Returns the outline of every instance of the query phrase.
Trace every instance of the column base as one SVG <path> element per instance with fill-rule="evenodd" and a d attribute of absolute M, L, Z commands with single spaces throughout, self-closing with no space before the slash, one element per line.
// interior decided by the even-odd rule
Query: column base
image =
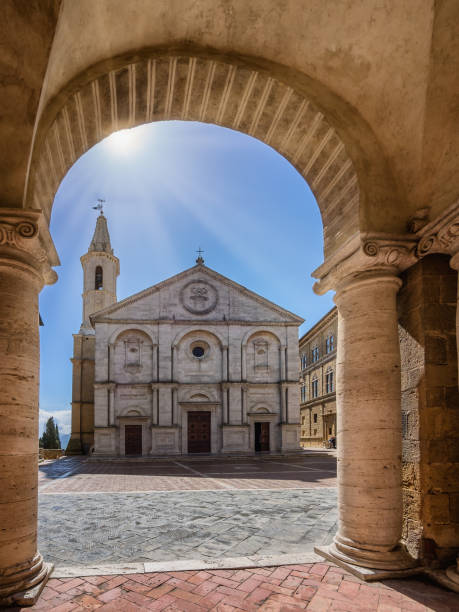
<path fill-rule="evenodd" d="M 38 554 L 33 561 L 33 567 L 25 568 L 21 567 L 15 572 L 9 576 L 0 576 L 0 610 L 9 607 L 31 606 L 35 604 L 48 580 L 54 566 L 50 563 L 43 562 L 41 555 Z"/>
<path fill-rule="evenodd" d="M 383 558 L 378 560 L 378 551 L 373 552 L 374 559 L 364 558 L 360 559 L 358 555 L 354 558 L 339 551 L 334 544 L 326 546 L 314 547 L 314 552 L 319 555 L 348 571 L 363 581 L 377 581 L 390 578 L 401 578 L 418 574 L 423 572 L 423 566 L 417 565 L 417 561 L 411 558 L 401 547 L 393 551 L 382 553 Z M 372 551 L 361 551 L 365 553 L 371 553 Z"/>
<path fill-rule="evenodd" d="M 430 578 L 436 583 L 443 587 L 448 589 L 454 592 L 459 593 L 459 574 L 457 571 L 457 567 L 453 565 L 445 570 L 437 569 L 433 569 L 427 568 L 425 571 L 426 575 Z"/>

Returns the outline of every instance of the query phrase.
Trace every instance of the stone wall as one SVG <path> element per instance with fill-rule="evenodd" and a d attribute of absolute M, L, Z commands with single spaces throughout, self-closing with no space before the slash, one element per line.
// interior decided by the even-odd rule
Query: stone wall
<path fill-rule="evenodd" d="M 403 473 L 404 519 L 404 536 L 411 553 L 428 564 L 445 562 L 453 558 L 459 543 L 459 411 L 455 317 L 457 272 L 449 267 L 449 257 L 433 255 L 425 258 L 403 274 L 404 284 L 399 294 L 398 306 L 399 310 L 402 380 Z"/>

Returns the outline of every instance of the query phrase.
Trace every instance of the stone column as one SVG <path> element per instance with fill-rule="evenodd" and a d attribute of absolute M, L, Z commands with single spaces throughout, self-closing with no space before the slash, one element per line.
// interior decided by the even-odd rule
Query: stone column
<path fill-rule="evenodd" d="M 241 379 L 242 381 L 246 381 L 247 377 L 247 345 L 243 344 L 241 348 Z"/>
<path fill-rule="evenodd" d="M 227 381 L 228 379 L 228 347 L 223 345 L 222 350 L 222 381 Z"/>
<path fill-rule="evenodd" d="M 400 358 L 396 304 L 396 295 L 402 282 L 391 270 L 377 269 L 363 272 L 344 280 L 338 285 L 335 299 L 338 309 L 337 400 L 338 424 L 337 428 L 339 529 L 328 551 L 330 559 L 375 570 L 402 570 L 413 567 L 413 561 L 400 543 L 402 523 L 401 466 L 401 407 Z"/>
<path fill-rule="evenodd" d="M 287 379 L 286 372 L 286 347 L 285 345 L 281 345 L 279 349 L 280 353 L 280 377 L 281 381 L 283 381 Z"/>
<path fill-rule="evenodd" d="M 115 394 L 116 384 L 111 382 L 108 386 L 108 416 L 109 414 L 108 423 L 109 426 L 115 426 Z"/>
<path fill-rule="evenodd" d="M 45 564 L 37 548 L 38 411 L 39 366 L 38 295 L 44 283 L 54 283 L 58 276 L 48 267 L 59 262 L 44 222 L 39 211 L 0 209 L 0 463 L 0 609 L 9 605 L 32 605 L 38 597 L 47 579 L 52 566 Z"/>
<path fill-rule="evenodd" d="M 222 388 L 221 392 L 222 396 L 222 420 L 223 424 L 227 424 L 228 422 L 228 392 L 227 390 L 228 388 L 226 384 L 222 384 Z"/>
<path fill-rule="evenodd" d="M 248 389 L 247 385 L 242 385 L 241 390 L 241 424 L 246 424 L 247 422 L 247 393 Z"/>

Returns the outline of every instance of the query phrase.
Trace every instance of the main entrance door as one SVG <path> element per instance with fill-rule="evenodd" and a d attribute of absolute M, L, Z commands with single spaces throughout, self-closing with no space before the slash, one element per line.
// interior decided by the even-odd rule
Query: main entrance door
<path fill-rule="evenodd" d="M 125 455 L 142 455 L 142 425 L 125 425 Z"/>
<path fill-rule="evenodd" d="M 188 414 L 188 453 L 210 453 L 211 449 L 211 413 L 206 411 L 190 411 Z"/>
<path fill-rule="evenodd" d="M 255 422 L 255 451 L 257 452 L 270 451 L 269 428 L 269 422 Z"/>

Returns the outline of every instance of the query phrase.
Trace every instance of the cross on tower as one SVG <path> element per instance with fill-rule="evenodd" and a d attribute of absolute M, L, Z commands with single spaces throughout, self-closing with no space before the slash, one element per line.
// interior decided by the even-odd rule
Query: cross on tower
<path fill-rule="evenodd" d="M 202 264 L 204 263 L 204 259 L 203 259 L 202 255 L 204 252 L 201 248 L 200 246 L 197 251 L 196 251 L 198 255 L 198 259 L 197 257 L 196 262 L 198 264 Z"/>

